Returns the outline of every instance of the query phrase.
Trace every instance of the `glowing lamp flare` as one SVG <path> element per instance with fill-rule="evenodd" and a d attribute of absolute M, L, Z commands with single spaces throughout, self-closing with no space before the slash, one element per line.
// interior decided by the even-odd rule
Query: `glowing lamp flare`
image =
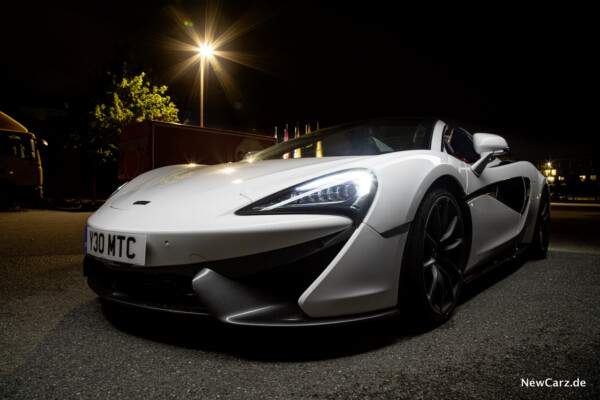
<path fill-rule="evenodd" d="M 210 45 L 206 44 L 202 44 L 199 48 L 198 46 L 198 53 L 203 57 L 209 57 L 213 55 L 214 53 L 214 48 Z"/>

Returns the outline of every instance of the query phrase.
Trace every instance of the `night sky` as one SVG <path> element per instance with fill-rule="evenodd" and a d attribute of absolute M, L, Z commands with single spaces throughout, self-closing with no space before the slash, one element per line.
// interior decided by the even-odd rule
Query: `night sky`
<path fill-rule="evenodd" d="M 312 124 L 312 129 L 358 119 L 401 115 L 437 117 L 472 130 L 504 134 L 516 155 L 528 159 L 593 155 L 593 148 L 584 141 L 593 139 L 596 110 L 591 99 L 597 79 L 591 73 L 596 46 L 590 10 L 545 5 L 534 9 L 509 4 L 466 6 L 425 4 L 417 7 L 410 2 L 286 1 L 222 1 L 216 29 L 217 36 L 238 20 L 256 22 L 255 26 L 220 49 L 248 52 L 256 69 L 223 60 L 222 65 L 236 83 L 237 91 L 229 97 L 210 69 L 204 106 L 208 125 L 272 133 L 275 126 Z M 60 108 L 86 95 L 89 79 L 116 60 L 117 47 L 128 56 L 133 68 L 149 72 L 157 84 L 166 84 L 178 109 L 198 113 L 197 64 L 177 76 L 173 68 L 192 54 L 168 46 L 176 40 L 191 43 L 181 17 L 186 16 L 203 33 L 206 10 L 204 1 L 137 0 L 133 1 L 4 1 L 0 29 L 3 53 L 0 69 L 0 109 L 9 113 L 22 107 Z"/>

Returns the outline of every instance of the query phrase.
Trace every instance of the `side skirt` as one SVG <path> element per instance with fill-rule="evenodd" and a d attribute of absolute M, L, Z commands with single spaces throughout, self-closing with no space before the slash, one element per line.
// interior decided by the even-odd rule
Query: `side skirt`
<path fill-rule="evenodd" d="M 477 267 L 464 276 L 464 283 L 468 283 L 482 276 L 500 266 L 506 263 L 522 256 L 527 250 L 529 246 L 521 244 L 514 244 L 507 250 L 491 260 Z"/>

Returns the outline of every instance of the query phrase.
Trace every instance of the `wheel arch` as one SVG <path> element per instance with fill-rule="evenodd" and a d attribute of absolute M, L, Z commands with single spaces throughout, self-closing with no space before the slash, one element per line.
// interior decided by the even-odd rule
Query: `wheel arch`
<path fill-rule="evenodd" d="M 528 250 L 530 258 L 537 260 L 540 260 L 546 258 L 549 246 L 550 232 L 550 212 L 551 202 L 549 186 L 544 182 L 539 195 L 539 200 L 537 203 L 533 234 L 531 238 L 530 246 Z"/>
<path fill-rule="evenodd" d="M 415 262 L 425 254 L 424 246 L 421 250 L 414 250 L 420 247 L 418 240 L 423 237 L 427 228 L 427 215 L 435 199 L 442 195 L 449 194 L 453 197 L 463 219 L 463 224 L 465 244 L 462 259 L 466 267 L 470 252 L 472 232 L 470 212 L 465 200 L 465 192 L 461 183 L 455 176 L 448 174 L 438 175 L 429 185 L 420 199 L 410 227 L 402 256 L 402 261 L 399 280 L 398 307 L 412 319 L 419 323 L 423 323 L 427 326 L 436 325 L 446 320 L 451 314 L 454 306 L 448 311 L 440 311 L 438 315 L 428 309 L 421 301 L 423 294 L 429 292 L 426 288 L 422 290 L 422 285 L 426 284 L 422 277 L 418 278 L 415 266 L 420 265 Z M 460 274 L 455 275 L 459 280 L 457 292 L 459 292 L 462 282 L 464 271 Z M 458 293 L 454 299 L 458 299 Z M 415 287 L 415 282 L 419 283 Z"/>
<path fill-rule="evenodd" d="M 448 158 L 441 155 L 437 156 L 427 155 L 428 156 L 418 155 L 416 156 L 401 160 L 393 165 L 385 165 L 385 168 L 376 168 L 374 171 L 379 181 L 378 193 L 365 219 L 370 226 L 380 233 L 403 231 L 408 228 L 425 196 L 434 185 L 444 185 L 450 189 L 460 202 L 464 197 L 467 177 L 460 171 L 458 166 L 449 164 Z"/>
<path fill-rule="evenodd" d="M 12 182 L 6 179 L 2 178 L 0 180 L 0 209 L 4 209 L 8 207 L 16 198 L 16 185 Z"/>
<path fill-rule="evenodd" d="M 445 189 L 452 193 L 455 196 L 460 208 L 464 221 L 464 226 L 467 242 L 466 255 L 468 264 L 468 255 L 470 254 L 472 239 L 472 224 L 471 215 L 468 204 L 465 200 L 466 193 L 460 183 L 454 176 L 448 175 L 442 175 L 433 182 L 428 190 L 429 191 L 439 188 Z"/>
<path fill-rule="evenodd" d="M 542 195 L 548 196 L 548 200 L 550 201 L 550 199 L 551 193 L 549 184 L 545 181 L 544 181 L 542 189 Z"/>

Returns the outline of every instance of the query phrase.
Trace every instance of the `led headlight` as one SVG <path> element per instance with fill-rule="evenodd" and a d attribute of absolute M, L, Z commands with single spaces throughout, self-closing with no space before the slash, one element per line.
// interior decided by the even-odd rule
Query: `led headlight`
<path fill-rule="evenodd" d="M 346 215 L 357 221 L 363 218 L 371 203 L 377 188 L 377 180 L 371 172 L 363 169 L 352 169 L 328 175 L 297 185 L 274 194 L 249 205 L 238 211 L 239 215 L 274 213 L 321 213 Z"/>

